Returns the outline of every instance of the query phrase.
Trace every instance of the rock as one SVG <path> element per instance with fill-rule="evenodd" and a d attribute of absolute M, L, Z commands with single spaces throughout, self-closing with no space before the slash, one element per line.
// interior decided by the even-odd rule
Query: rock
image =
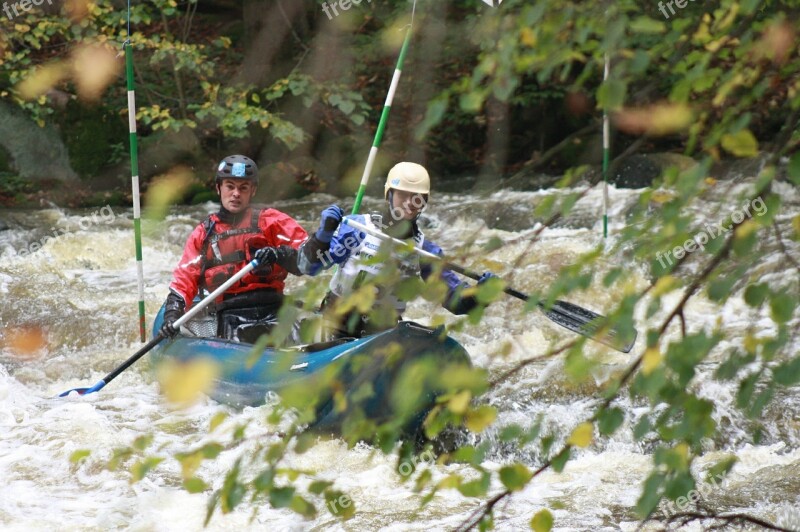
<path fill-rule="evenodd" d="M 0 101 L 0 143 L 8 153 L 11 159 L 11 165 L 21 178 L 33 181 L 53 180 L 66 182 L 77 181 L 78 177 L 70 164 L 67 150 L 56 129 L 49 125 L 41 128 L 19 108 L 11 104 Z"/>
<path fill-rule="evenodd" d="M 681 171 L 688 170 L 697 164 L 693 159 L 679 154 L 667 153 L 657 153 L 653 154 L 635 154 L 627 157 L 619 162 L 614 172 L 608 180 L 619 188 L 641 188 L 650 187 L 655 179 L 660 178 L 664 171 L 671 167 L 676 167 Z"/>

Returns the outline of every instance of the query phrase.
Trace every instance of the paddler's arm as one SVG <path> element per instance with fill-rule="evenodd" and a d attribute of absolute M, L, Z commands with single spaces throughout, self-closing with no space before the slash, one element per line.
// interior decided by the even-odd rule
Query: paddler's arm
<path fill-rule="evenodd" d="M 351 250 L 344 245 L 347 235 L 353 231 L 351 227 L 340 225 L 344 213 L 341 208 L 336 205 L 331 205 L 322 211 L 320 226 L 317 232 L 310 237 L 301 247 L 298 256 L 298 268 L 305 274 L 313 276 L 335 264 L 340 264 L 348 258 Z"/>
<path fill-rule="evenodd" d="M 466 283 L 462 282 L 454 272 L 448 269 L 443 269 L 440 274 L 440 278 L 448 287 L 448 293 L 443 303 L 443 307 L 452 313 L 458 315 L 467 314 L 479 304 L 477 300 L 474 296 L 462 296 L 462 292 L 470 286 Z M 439 256 L 443 256 L 443 251 L 439 246 L 429 240 L 425 240 L 422 246 L 424 250 Z M 433 268 L 431 264 L 422 264 L 420 269 L 421 277 L 425 280 L 432 274 Z M 477 284 L 479 285 L 495 275 L 486 271 L 481 277 Z"/>

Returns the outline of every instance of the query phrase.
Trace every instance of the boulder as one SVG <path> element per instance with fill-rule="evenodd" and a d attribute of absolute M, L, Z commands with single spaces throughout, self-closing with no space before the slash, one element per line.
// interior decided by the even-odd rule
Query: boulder
<path fill-rule="evenodd" d="M 78 177 L 70 164 L 67 150 L 57 130 L 51 125 L 40 126 L 35 122 L 21 109 L 4 101 L 0 101 L 0 143 L 11 159 L 10 164 L 16 174 L 25 179 L 36 182 L 45 181 L 53 181 L 70 182 L 77 181 Z"/>

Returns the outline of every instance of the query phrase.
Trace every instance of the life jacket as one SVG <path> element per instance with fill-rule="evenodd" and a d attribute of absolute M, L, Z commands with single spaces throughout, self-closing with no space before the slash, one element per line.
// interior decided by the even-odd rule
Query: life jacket
<path fill-rule="evenodd" d="M 382 267 L 382 263 L 368 260 L 376 256 L 384 242 L 379 238 L 367 233 L 365 237 L 344 263 L 338 268 L 330 282 L 329 288 L 332 293 L 339 297 L 346 296 L 360 288 L 364 283 L 378 275 Z M 397 266 L 403 279 L 416 277 L 420 277 L 420 266 L 418 254 L 414 253 L 399 260 Z M 399 299 L 391 292 L 387 292 L 379 289 L 378 299 L 389 298 L 391 304 L 401 314 L 405 311 L 406 302 Z M 364 225 L 372 229 L 378 230 L 378 226 L 382 225 L 382 217 L 378 214 L 364 216 Z M 422 248 L 424 241 L 424 234 L 417 228 L 413 237 L 416 247 Z"/>
<path fill-rule="evenodd" d="M 262 209 L 252 209 L 249 225 L 216 233 L 214 229 L 217 222 L 212 214 L 203 223 L 205 235 L 200 252 L 201 262 L 200 289 L 212 292 L 240 270 L 251 258 L 251 250 L 270 245 L 259 226 L 259 220 L 263 211 Z M 226 292 L 232 294 L 265 288 L 282 291 L 286 272 L 278 265 L 260 267 L 246 276 Z"/>

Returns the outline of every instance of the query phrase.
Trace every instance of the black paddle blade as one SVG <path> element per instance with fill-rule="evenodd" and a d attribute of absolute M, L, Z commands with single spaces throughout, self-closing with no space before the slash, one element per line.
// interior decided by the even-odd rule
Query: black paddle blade
<path fill-rule="evenodd" d="M 622 352 L 627 353 L 633 348 L 637 335 L 637 331 L 633 330 L 633 336 L 626 344 L 625 337 L 620 330 L 607 326 L 607 318 L 577 305 L 561 300 L 557 300 L 550 309 L 539 305 L 549 319 L 562 326 L 579 334 L 593 339 Z"/>

